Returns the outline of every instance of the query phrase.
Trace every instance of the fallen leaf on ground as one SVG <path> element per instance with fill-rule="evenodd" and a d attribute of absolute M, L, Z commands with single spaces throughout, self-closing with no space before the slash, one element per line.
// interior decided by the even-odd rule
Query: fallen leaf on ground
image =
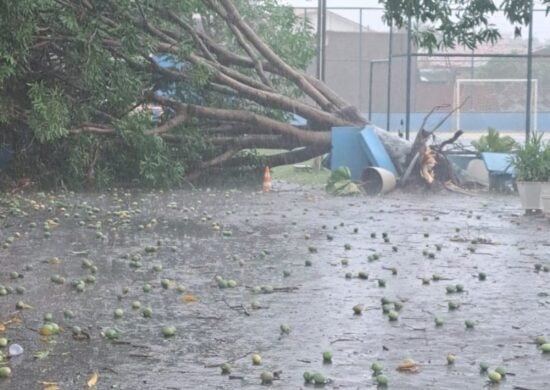
<path fill-rule="evenodd" d="M 196 296 L 192 295 L 186 295 L 182 296 L 182 301 L 187 303 L 191 302 L 195 302 L 199 300 L 198 299 Z"/>
<path fill-rule="evenodd" d="M 418 367 L 415 361 L 411 359 L 406 359 L 398 366 L 397 370 L 401 372 L 404 372 L 413 373 L 418 371 Z"/>
<path fill-rule="evenodd" d="M 38 383 L 45 387 L 42 389 L 45 390 L 59 390 L 61 389 L 57 383 L 53 382 L 40 382 Z"/>
<path fill-rule="evenodd" d="M 41 359 L 45 358 L 49 355 L 49 351 L 38 351 L 32 355 L 36 359 Z"/>
<path fill-rule="evenodd" d="M 86 383 L 88 388 L 90 388 L 94 387 L 97 383 L 99 377 L 98 374 L 94 372 L 91 376 Z"/>

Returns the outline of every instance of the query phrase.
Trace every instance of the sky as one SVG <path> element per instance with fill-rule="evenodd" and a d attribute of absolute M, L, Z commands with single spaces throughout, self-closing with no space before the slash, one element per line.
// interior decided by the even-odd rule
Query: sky
<path fill-rule="evenodd" d="M 550 14 L 547 18 L 544 12 L 536 12 L 533 25 L 534 37 L 541 41 L 550 41 Z M 338 7 L 380 7 L 378 0 L 327 0 L 327 8 Z M 375 30 L 384 30 L 386 28 L 381 20 L 381 11 L 363 11 L 364 23 Z M 503 36 L 513 36 L 513 28 L 502 14 L 497 14 L 490 19 L 500 29 Z M 283 3 L 296 7 L 318 7 L 318 0 L 279 0 Z M 354 12 L 349 10 L 339 10 L 333 9 L 331 11 L 358 22 L 358 12 Z M 523 38 L 527 39 L 527 31 L 524 26 Z"/>

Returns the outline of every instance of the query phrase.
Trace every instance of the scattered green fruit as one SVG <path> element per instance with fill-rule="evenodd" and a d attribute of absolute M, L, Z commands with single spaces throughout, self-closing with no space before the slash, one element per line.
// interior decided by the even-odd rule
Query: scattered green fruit
<path fill-rule="evenodd" d="M 382 365 L 378 362 L 374 362 L 371 364 L 371 368 L 374 373 L 374 374 L 378 374 L 382 372 L 383 370 L 383 369 Z"/>
<path fill-rule="evenodd" d="M 494 371 L 490 371 L 488 376 L 491 382 L 494 383 L 498 383 L 501 381 L 502 377 L 498 372 Z"/>
<path fill-rule="evenodd" d="M 332 359 L 333 355 L 332 352 L 328 351 L 324 351 L 322 357 L 323 355 L 323 362 L 326 363 L 332 363 Z"/>
<path fill-rule="evenodd" d="M 399 317 L 399 313 L 393 310 L 390 310 L 388 314 L 388 317 L 390 321 L 397 321 Z"/>
<path fill-rule="evenodd" d="M 162 328 L 162 334 L 165 338 L 172 337 L 175 335 L 176 331 L 176 327 L 174 326 L 166 326 Z"/>
<path fill-rule="evenodd" d="M 262 359 L 260 355 L 258 354 L 253 354 L 252 357 L 252 361 L 253 365 L 261 365 L 262 361 Z"/>
<path fill-rule="evenodd" d="M 388 384 L 388 378 L 384 375 L 381 374 L 376 376 L 376 381 L 379 386 L 387 386 Z"/>
<path fill-rule="evenodd" d="M 456 359 L 456 355 L 449 353 L 447 356 L 447 364 L 450 365 L 454 364 L 454 363 Z"/>
<path fill-rule="evenodd" d="M 223 363 L 221 366 L 221 371 L 222 375 L 227 375 L 231 373 L 231 366 L 227 363 Z"/>
<path fill-rule="evenodd" d="M 0 378 L 7 378 L 11 376 L 11 371 L 10 367 L 4 366 L 5 367 L 0 367 Z"/>
<path fill-rule="evenodd" d="M 153 313 L 151 308 L 147 307 L 149 308 L 144 308 L 142 312 L 142 316 L 145 318 L 149 318 L 152 317 L 152 313 Z"/>
<path fill-rule="evenodd" d="M 263 384 L 270 384 L 273 382 L 274 376 L 272 372 L 265 371 L 263 372 L 262 372 L 260 376 L 261 382 Z"/>

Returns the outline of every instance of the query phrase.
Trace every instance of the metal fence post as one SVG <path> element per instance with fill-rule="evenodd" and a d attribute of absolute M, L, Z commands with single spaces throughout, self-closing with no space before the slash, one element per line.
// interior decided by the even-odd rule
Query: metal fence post
<path fill-rule="evenodd" d="M 412 55 L 411 38 L 411 33 L 412 29 L 411 24 L 412 19 L 410 15 L 408 18 L 407 35 L 407 50 L 406 87 L 406 123 L 405 127 L 406 139 L 409 140 L 410 136 L 410 114 L 411 106 L 410 102 L 411 98 L 411 59 Z"/>
<path fill-rule="evenodd" d="M 386 130 L 390 132 L 390 124 L 391 102 L 391 96 L 392 74 L 392 68 L 393 46 L 393 23 L 390 22 L 389 42 L 388 55 L 388 66 L 387 89 L 387 100 L 386 109 L 387 113 L 386 122 Z"/>
<path fill-rule="evenodd" d="M 532 62 L 533 40 L 533 18 L 534 0 L 530 0 L 530 7 L 529 30 L 528 43 L 527 66 L 527 85 L 526 108 L 526 125 L 525 132 L 526 142 L 529 139 L 531 131 L 531 112 L 532 78 Z"/>

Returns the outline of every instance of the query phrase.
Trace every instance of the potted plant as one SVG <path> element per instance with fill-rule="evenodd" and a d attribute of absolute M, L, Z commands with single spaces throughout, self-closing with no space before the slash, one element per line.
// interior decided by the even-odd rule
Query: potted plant
<path fill-rule="evenodd" d="M 548 173 L 549 178 L 547 182 L 542 184 L 541 195 L 541 203 L 542 209 L 545 214 L 550 214 L 550 145 L 548 142 L 544 148 L 543 155 L 543 162 L 545 166 Z"/>
<path fill-rule="evenodd" d="M 526 140 L 525 144 L 518 146 L 512 163 L 515 167 L 517 178 L 517 186 L 523 208 L 528 212 L 537 211 L 541 210 L 541 195 L 543 191 L 543 187 L 548 186 L 548 181 L 550 173 L 548 157 L 550 154 L 548 148 L 542 140 L 543 134 L 534 133 Z M 550 189 L 544 189 L 545 194 Z"/>

